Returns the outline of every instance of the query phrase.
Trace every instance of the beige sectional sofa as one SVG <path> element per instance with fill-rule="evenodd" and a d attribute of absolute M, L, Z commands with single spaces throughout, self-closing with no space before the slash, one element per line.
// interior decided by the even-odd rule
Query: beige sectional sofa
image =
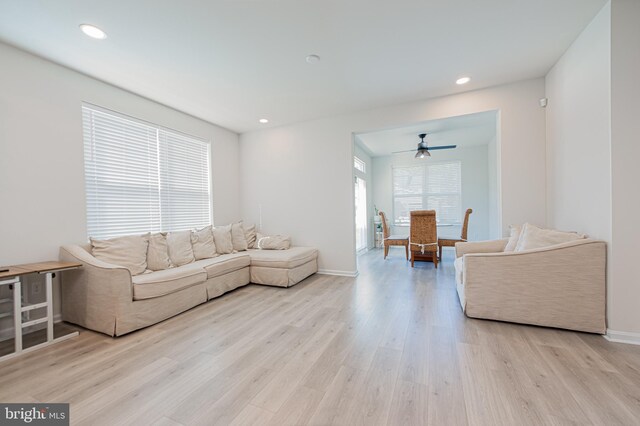
<path fill-rule="evenodd" d="M 508 239 L 491 241 L 456 243 L 456 258 L 455 262 L 457 290 L 462 308 L 466 315 L 470 317 L 546 326 L 602 334 L 606 332 L 605 304 L 606 242 L 589 239 L 583 239 L 517 252 L 504 252 Z"/>
<path fill-rule="evenodd" d="M 200 260 L 173 268 L 132 276 L 129 269 L 104 262 L 91 255 L 91 245 L 64 245 L 60 250 L 60 260 L 82 262 L 82 268 L 64 273 L 62 289 L 62 320 L 113 336 L 119 336 L 164 320 L 232 290 L 250 283 L 286 287 L 294 285 L 317 271 L 317 250 L 309 247 L 295 247 L 285 250 L 251 250 L 221 255 L 213 258 Z"/>

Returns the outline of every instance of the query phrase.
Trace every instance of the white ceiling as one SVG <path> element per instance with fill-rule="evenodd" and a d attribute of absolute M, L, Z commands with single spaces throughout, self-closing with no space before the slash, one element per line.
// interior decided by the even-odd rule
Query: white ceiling
<path fill-rule="evenodd" d="M 605 0 L 269 0 L 140 0 L 118 1 L 74 0 L 0 0 L 0 40 L 4 41 L 143 96 L 239 132 L 480 88 L 544 75 L 604 4 Z M 77 27 L 82 23 L 93 23 L 108 33 L 108 39 L 99 42 L 85 37 Z M 460 75 L 470 75 L 474 80 L 460 88 L 453 83 Z M 306 54 L 320 54 L 322 62 L 312 65 L 305 63 Z M 271 120 L 266 126 L 257 123 L 262 116 Z"/>
<path fill-rule="evenodd" d="M 497 122 L 497 116 L 496 111 L 484 112 L 429 121 L 392 129 L 356 134 L 356 142 L 372 157 L 388 156 L 400 151 L 417 149 L 417 145 L 420 140 L 418 134 L 427 133 L 425 140 L 429 147 L 448 145 L 456 145 L 460 148 L 483 145 L 487 145 L 496 136 Z"/>

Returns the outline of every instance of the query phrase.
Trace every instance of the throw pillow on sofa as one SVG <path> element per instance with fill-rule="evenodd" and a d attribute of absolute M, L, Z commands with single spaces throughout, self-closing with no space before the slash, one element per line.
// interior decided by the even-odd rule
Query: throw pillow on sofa
<path fill-rule="evenodd" d="M 512 252 L 516 249 L 517 245 L 522 229 L 522 225 L 510 225 L 510 236 L 508 241 L 505 247 L 504 252 Z"/>
<path fill-rule="evenodd" d="M 525 223 L 521 232 L 515 252 L 519 252 L 532 249 L 546 247 L 586 238 L 585 237 L 587 236 L 573 232 L 566 232 L 548 229 L 539 228 L 529 223 Z"/>
<path fill-rule="evenodd" d="M 167 234 L 167 240 L 169 255 L 172 264 L 176 266 L 181 266 L 195 261 L 195 259 L 191 243 L 191 233 L 190 229 L 185 231 L 171 232 Z"/>
<path fill-rule="evenodd" d="M 143 235 L 118 237 L 111 239 L 101 240 L 90 238 L 92 249 L 92 254 L 95 258 L 114 265 L 121 266 L 129 270 L 132 275 L 138 275 L 144 273 L 147 268 L 147 251 L 149 240 L 149 233 Z"/>
<path fill-rule="evenodd" d="M 242 221 L 231 224 L 231 230 L 232 242 L 233 250 L 238 251 L 245 251 L 248 249 L 248 245 L 244 230 Z"/>
<path fill-rule="evenodd" d="M 196 260 L 211 258 L 218 256 L 211 226 L 207 226 L 199 230 L 192 231 L 191 236 L 191 242 L 194 256 Z"/>
<path fill-rule="evenodd" d="M 286 236 L 278 235 L 272 236 L 268 236 L 258 233 L 255 246 L 256 249 L 269 250 L 285 250 L 291 248 L 291 241 L 290 237 Z"/>
<path fill-rule="evenodd" d="M 150 235 L 147 253 L 147 269 L 154 271 L 164 270 L 171 268 L 171 264 L 168 251 L 168 246 L 166 238 L 166 233 L 155 233 Z"/>
<path fill-rule="evenodd" d="M 231 233 L 231 225 L 213 227 L 213 235 L 215 243 L 217 254 L 228 254 L 233 252 L 233 245 Z"/>
<path fill-rule="evenodd" d="M 245 238 L 247 241 L 247 245 L 248 249 L 252 249 L 255 247 L 256 239 L 256 228 L 254 223 L 254 225 L 246 226 L 243 224 L 243 226 L 245 234 Z"/>

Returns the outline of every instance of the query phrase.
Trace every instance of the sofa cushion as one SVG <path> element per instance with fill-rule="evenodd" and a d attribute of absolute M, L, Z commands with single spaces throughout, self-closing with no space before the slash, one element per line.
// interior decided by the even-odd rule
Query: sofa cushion
<path fill-rule="evenodd" d="M 217 254 L 228 254 L 233 252 L 233 245 L 231 233 L 231 225 L 227 225 L 225 226 L 218 226 L 213 228 L 213 233 Z"/>
<path fill-rule="evenodd" d="M 308 247 L 291 247 L 290 249 L 284 250 L 249 250 L 248 252 L 251 258 L 251 266 L 291 269 L 308 262 L 317 258 L 317 249 Z"/>
<path fill-rule="evenodd" d="M 167 235 L 167 241 L 170 259 L 172 264 L 176 266 L 181 266 L 192 262 L 195 260 L 191 242 L 191 233 L 190 229 L 185 231 L 171 232 Z"/>
<path fill-rule="evenodd" d="M 519 252 L 532 249 L 546 247 L 586 238 L 585 235 L 572 232 L 566 232 L 548 229 L 539 228 L 529 223 L 525 223 L 519 237 L 515 252 Z"/>
<path fill-rule="evenodd" d="M 243 224 L 243 228 L 245 233 L 245 238 L 247 241 L 247 245 L 249 249 L 250 249 L 254 248 L 257 234 L 256 233 L 256 228 L 255 224 L 253 225 L 247 226 Z"/>
<path fill-rule="evenodd" d="M 192 231 L 191 236 L 191 242 L 195 260 L 207 259 L 210 258 L 217 257 L 218 255 L 215 244 L 211 225 L 201 229 Z"/>
<path fill-rule="evenodd" d="M 256 242 L 254 248 L 258 249 L 267 250 L 286 250 L 291 248 L 291 241 L 290 237 L 281 235 L 277 235 L 269 236 L 257 233 Z"/>
<path fill-rule="evenodd" d="M 232 242 L 233 250 L 238 251 L 246 251 L 248 248 L 248 244 L 243 226 L 242 221 L 231 224 L 231 230 Z"/>
<path fill-rule="evenodd" d="M 251 275 L 251 283 L 282 287 L 290 287 L 300 282 L 318 271 L 316 258 L 293 268 L 280 268 L 257 266 L 252 265 L 250 269 Z"/>
<path fill-rule="evenodd" d="M 150 235 L 149 240 L 149 244 L 147 252 L 147 269 L 154 271 L 169 269 L 172 266 L 169 258 L 167 241 L 166 240 L 166 233 L 155 233 Z"/>
<path fill-rule="evenodd" d="M 91 238 L 92 254 L 95 258 L 110 264 L 121 266 L 129 270 L 132 275 L 142 274 L 147 268 L 147 252 L 149 241 L 149 233 L 144 235 L 126 236 L 103 240 Z"/>
<path fill-rule="evenodd" d="M 246 253 L 235 253 L 222 255 L 215 258 L 202 260 L 194 262 L 194 265 L 197 265 L 205 270 L 207 274 L 207 278 L 212 278 L 226 274 L 250 266 L 251 258 Z"/>
<path fill-rule="evenodd" d="M 139 275 L 132 278 L 133 286 L 133 296 L 134 300 L 147 299 L 157 297 L 176 292 L 196 284 L 203 283 L 207 278 L 207 273 L 201 266 L 194 263 L 178 267 Z"/>

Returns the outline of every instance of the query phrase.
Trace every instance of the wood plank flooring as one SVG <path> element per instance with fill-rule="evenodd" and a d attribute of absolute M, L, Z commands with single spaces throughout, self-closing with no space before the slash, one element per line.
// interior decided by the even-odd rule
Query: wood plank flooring
<path fill-rule="evenodd" d="M 627 425 L 640 424 L 640 347 L 611 343 L 596 335 L 465 318 L 461 311 L 454 286 L 452 258 L 446 258 L 436 271 L 431 263 L 417 262 L 413 270 L 400 251 L 392 251 L 386 261 L 378 250 L 359 257 L 360 275 L 357 279 L 316 275 L 289 289 L 249 285 L 155 326 L 114 339 L 82 329 L 79 337 L 0 364 L 0 402 L 70 402 L 72 424 L 85 425 L 426 425 Z"/>

